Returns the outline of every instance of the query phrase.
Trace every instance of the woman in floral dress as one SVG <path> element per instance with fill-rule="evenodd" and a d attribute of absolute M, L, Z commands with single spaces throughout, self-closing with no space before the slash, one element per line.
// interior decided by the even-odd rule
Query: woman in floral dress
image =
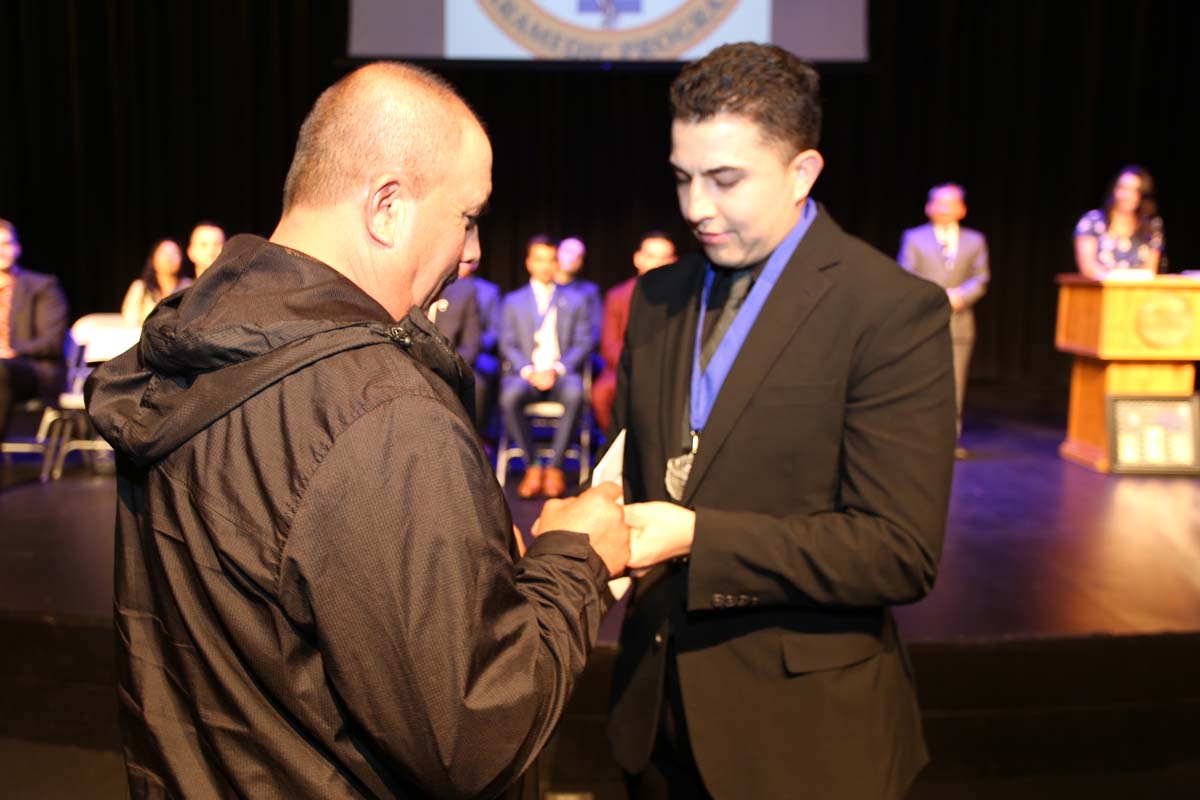
<path fill-rule="evenodd" d="M 1089 211 L 1078 221 L 1074 236 L 1076 259 L 1079 271 L 1090 278 L 1101 279 L 1116 270 L 1139 269 L 1157 273 L 1163 248 L 1163 223 L 1157 213 L 1152 176 L 1141 166 L 1128 166 L 1121 170 L 1111 184 L 1103 208 Z"/>

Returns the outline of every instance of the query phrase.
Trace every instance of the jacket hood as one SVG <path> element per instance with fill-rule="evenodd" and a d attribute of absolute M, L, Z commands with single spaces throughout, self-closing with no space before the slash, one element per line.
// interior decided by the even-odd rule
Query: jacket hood
<path fill-rule="evenodd" d="M 452 385 L 462 397 L 471 371 L 417 307 L 398 324 L 377 302 L 334 269 L 310 257 L 255 236 L 243 235 L 229 239 L 218 260 L 193 287 L 164 299 L 145 322 L 139 345 L 94 370 L 85 387 L 88 412 L 99 433 L 119 452 L 141 467 L 163 458 L 214 421 L 289 374 L 336 353 L 355 348 L 385 344 L 404 349 Z"/>

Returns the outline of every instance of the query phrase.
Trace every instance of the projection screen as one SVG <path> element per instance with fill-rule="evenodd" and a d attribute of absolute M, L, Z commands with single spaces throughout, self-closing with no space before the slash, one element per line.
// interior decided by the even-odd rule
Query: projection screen
<path fill-rule="evenodd" d="M 723 43 L 740 41 L 773 42 L 809 60 L 821 62 L 867 61 L 867 0 L 351 0 L 349 55 L 361 58 L 394 57 L 415 59 L 637 61 L 673 61 L 694 59 Z"/>

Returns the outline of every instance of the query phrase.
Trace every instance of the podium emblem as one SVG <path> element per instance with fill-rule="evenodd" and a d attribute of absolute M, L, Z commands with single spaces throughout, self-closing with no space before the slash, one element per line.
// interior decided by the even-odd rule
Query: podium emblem
<path fill-rule="evenodd" d="M 1184 344 L 1192 333 L 1195 321 L 1191 307 L 1185 299 L 1173 294 L 1159 294 L 1145 301 L 1138 310 L 1135 321 L 1135 329 L 1140 338 L 1149 346 L 1160 349 L 1170 349 Z"/>

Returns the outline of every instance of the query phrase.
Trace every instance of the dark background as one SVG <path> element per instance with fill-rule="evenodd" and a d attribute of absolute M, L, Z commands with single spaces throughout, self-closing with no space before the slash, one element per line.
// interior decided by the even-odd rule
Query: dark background
<path fill-rule="evenodd" d="M 1054 351 L 1055 274 L 1073 269 L 1071 231 L 1081 213 L 1100 204 L 1107 181 L 1126 162 L 1145 164 L 1157 179 L 1171 271 L 1200 266 L 1200 154 L 1193 145 L 1200 128 L 1196 43 L 1200 42 L 1200 4 L 1189 2 L 928 2 L 871 0 L 869 65 L 823 65 L 826 169 L 814 192 L 846 229 L 894 255 L 902 229 L 922 223 L 924 194 L 931 183 L 955 179 L 968 187 L 969 224 L 987 233 L 991 246 L 993 283 L 980 307 L 970 406 L 1056 417 L 1064 414 L 1069 362 Z M 348 3 L 273 0 L 0 0 L 0 74 L 4 84 L 0 131 L 0 215 L 19 226 L 27 267 L 59 275 L 75 315 L 116 309 L 156 237 L 186 238 L 195 220 L 211 217 L 233 232 L 269 234 L 279 213 L 279 196 L 299 124 L 318 92 L 354 65 L 345 59 Z M 496 156 L 492 208 L 483 225 L 484 274 L 511 289 L 523 280 L 522 243 L 534 231 L 580 235 L 589 245 L 588 276 L 607 287 L 632 274 L 629 258 L 639 232 L 658 226 L 691 247 L 678 215 L 669 169 L 666 91 L 677 66 L 494 65 L 437 63 L 490 128 Z"/>

